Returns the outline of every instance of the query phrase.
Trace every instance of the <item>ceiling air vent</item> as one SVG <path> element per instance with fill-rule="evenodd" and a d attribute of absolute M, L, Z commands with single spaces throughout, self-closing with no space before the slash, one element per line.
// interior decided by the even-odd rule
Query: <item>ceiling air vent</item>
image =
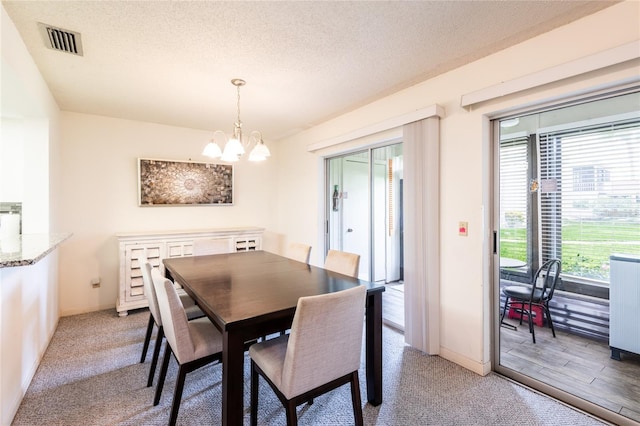
<path fill-rule="evenodd" d="M 37 23 L 46 46 L 46 47 L 55 50 L 69 53 L 81 56 L 83 56 L 83 51 L 82 47 L 81 34 L 77 32 L 66 30 L 42 23 Z"/>

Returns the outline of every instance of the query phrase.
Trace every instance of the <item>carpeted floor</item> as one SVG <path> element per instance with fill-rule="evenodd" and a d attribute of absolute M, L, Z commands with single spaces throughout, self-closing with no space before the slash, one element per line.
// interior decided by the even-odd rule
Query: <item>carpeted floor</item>
<path fill-rule="evenodd" d="M 153 345 L 149 348 L 146 364 L 139 361 L 149 311 L 140 310 L 120 319 L 112 309 L 86 314 L 61 318 L 51 343 L 16 415 L 13 425 L 167 425 L 177 368 L 172 360 L 160 405 L 152 407 L 155 386 L 147 389 L 146 382 Z M 482 377 L 437 356 L 427 356 L 405 345 L 401 334 L 384 327 L 384 403 L 377 408 L 365 403 L 363 410 L 365 425 L 491 425 L 510 424 L 531 425 L 602 425 L 600 421 L 494 374 Z M 179 425 L 216 425 L 221 423 L 221 365 L 210 365 L 188 375 L 178 418 Z M 349 386 L 344 387 L 316 399 L 313 405 L 301 405 L 298 410 L 300 425 L 348 425 L 353 423 Z M 259 425 L 285 425 L 284 410 L 266 383 L 260 383 Z M 249 375 L 247 359 L 245 365 L 245 425 L 249 422 Z M 366 399 L 363 368 L 360 373 L 363 403 Z"/>

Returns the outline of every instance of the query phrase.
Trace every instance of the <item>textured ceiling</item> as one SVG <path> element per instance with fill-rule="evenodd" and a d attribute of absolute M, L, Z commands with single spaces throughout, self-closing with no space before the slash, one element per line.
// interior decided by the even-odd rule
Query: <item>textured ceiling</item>
<path fill-rule="evenodd" d="M 246 130 L 260 129 L 266 140 L 278 140 L 413 84 L 457 67 L 614 4 L 610 1 L 438 1 L 353 2 L 313 1 L 308 2 L 118 1 L 3 1 L 4 8 L 16 26 L 61 109 L 65 110 L 207 130 L 231 130 L 236 114 L 236 88 L 229 83 L 232 78 L 244 78 L 248 84 L 241 89 L 241 117 Z M 81 33 L 84 52 L 82 57 L 47 49 L 38 30 L 38 22 Z"/>

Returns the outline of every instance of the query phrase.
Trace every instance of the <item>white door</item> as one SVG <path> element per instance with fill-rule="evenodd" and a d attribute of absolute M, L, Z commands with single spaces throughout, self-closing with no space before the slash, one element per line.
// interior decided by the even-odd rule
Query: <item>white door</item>
<path fill-rule="evenodd" d="M 359 278 L 369 280 L 369 210 L 369 165 L 367 159 L 361 156 L 351 157 L 344 157 L 343 168 L 343 184 L 342 193 L 343 225 L 341 230 L 343 239 L 343 251 L 360 254 Z"/>

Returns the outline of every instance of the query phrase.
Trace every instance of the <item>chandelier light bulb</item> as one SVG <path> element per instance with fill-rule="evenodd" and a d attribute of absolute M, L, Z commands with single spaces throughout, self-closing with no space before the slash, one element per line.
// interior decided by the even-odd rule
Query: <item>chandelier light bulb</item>
<path fill-rule="evenodd" d="M 215 143 L 213 139 L 205 146 L 205 147 L 202 153 L 202 155 L 207 156 L 211 158 L 218 158 L 222 156 L 222 152 L 220 148 L 217 143 Z"/>
<path fill-rule="evenodd" d="M 260 140 L 253 149 L 250 154 L 249 159 L 251 161 L 262 161 L 267 160 L 265 159 L 271 155 L 269 150 L 262 140 Z"/>

